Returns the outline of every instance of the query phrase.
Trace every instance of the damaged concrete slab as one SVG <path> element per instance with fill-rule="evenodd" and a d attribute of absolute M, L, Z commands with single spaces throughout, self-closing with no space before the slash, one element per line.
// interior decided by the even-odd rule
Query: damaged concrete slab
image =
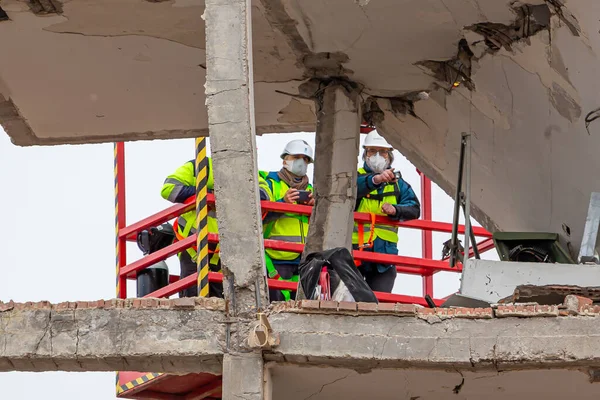
<path fill-rule="evenodd" d="M 508 370 L 539 367 L 554 368 L 600 368 L 600 349 L 595 344 L 600 334 L 600 307 L 577 297 L 574 305 L 565 300 L 565 305 L 505 304 L 490 308 L 449 308 L 429 309 L 403 304 L 383 304 L 304 300 L 300 302 L 275 303 L 264 313 L 278 339 L 271 349 L 263 349 L 263 358 L 268 361 L 314 366 L 331 366 L 362 371 L 379 368 L 420 368 L 435 369 L 458 368 L 470 370 Z M 144 299 L 62 303 L 54 305 L 47 303 L 0 303 L 0 340 L 5 344 L 0 351 L 0 370 L 42 371 L 46 370 L 91 371 L 123 369 L 163 372 L 220 372 L 225 345 L 227 324 L 235 324 L 237 331 L 254 320 L 225 319 L 225 301 L 218 299 L 185 299 Z"/>
<path fill-rule="evenodd" d="M 0 303 L 0 336 L 4 344 L 0 352 L 0 371 L 107 371 L 124 370 L 182 372 L 204 372 L 220 374 L 225 337 L 223 310 L 225 306 L 222 300 L 185 298 L 172 300 L 147 299 L 98 301 L 92 302 L 67 302 L 52 305 L 48 302 L 28 303 Z"/>
<path fill-rule="evenodd" d="M 516 288 L 521 285 L 535 285 L 539 286 L 550 285 L 600 286 L 600 266 L 592 265 L 557 264 L 543 263 L 505 262 L 485 260 L 470 260 L 463 268 L 460 291 L 462 295 L 494 303 L 513 294 Z"/>
<path fill-rule="evenodd" d="M 306 300 L 272 304 L 264 313 L 277 340 L 273 347 L 254 352 L 227 352 L 227 324 L 235 330 L 254 321 L 227 319 L 225 302 L 220 299 L 140 299 L 61 303 L 0 303 L 0 367 L 0 371 L 100 371 L 122 369 L 177 373 L 198 372 L 223 375 L 223 393 L 243 393 L 246 398 L 327 399 L 334 393 L 347 398 L 367 398 L 398 399 L 401 392 L 408 399 L 434 399 L 458 398 L 478 400 L 486 393 L 493 399 L 515 398 L 525 400 L 534 392 L 552 400 L 566 398 L 576 384 L 578 398 L 592 399 L 600 395 L 600 387 L 595 383 L 600 370 L 600 351 L 598 347 L 600 307 L 581 297 L 570 295 L 560 305 L 504 304 L 489 308 L 451 308 L 428 309 L 404 304 L 380 304 Z M 245 367 L 249 372 L 240 379 L 230 372 Z M 562 384 L 547 383 L 550 377 Z"/>
<path fill-rule="evenodd" d="M 560 232 L 562 242 L 575 257 L 581 242 L 590 189 L 600 186 L 596 150 L 600 145 L 600 124 L 596 118 L 600 105 L 600 39 L 597 22 L 600 18 L 600 3 L 595 0 L 471 0 L 390 0 L 350 1 L 252 0 L 252 25 L 257 133 L 315 130 L 316 106 L 299 89 L 305 81 L 338 78 L 353 82 L 360 91 L 364 120 L 370 122 L 415 165 L 448 193 L 453 193 L 460 135 L 464 130 L 473 132 L 473 216 L 488 230 Z M 141 0 L 40 0 L 45 15 L 38 14 L 23 0 L 1 0 L 8 19 L 0 21 L 0 123 L 18 145 L 75 143 L 189 137 L 207 134 L 204 86 L 206 59 L 202 0 L 175 0 L 160 2 Z"/>
<path fill-rule="evenodd" d="M 399 399 L 414 400 L 478 400 L 482 399 L 497 400 L 513 399 L 518 400 L 527 400 L 533 398 L 557 400 L 569 398 L 575 390 L 578 399 L 595 400 L 600 394 L 600 387 L 596 384 L 591 383 L 588 372 L 584 370 L 558 370 L 546 369 L 494 372 L 475 372 L 450 369 L 446 370 L 406 369 L 397 370 L 377 369 L 366 371 L 357 371 L 353 369 L 304 367 L 292 365 L 269 365 L 273 383 L 273 399 L 282 398 L 293 400 L 322 400 L 335 398 L 348 399 L 376 398 L 383 400 L 395 400 Z"/>

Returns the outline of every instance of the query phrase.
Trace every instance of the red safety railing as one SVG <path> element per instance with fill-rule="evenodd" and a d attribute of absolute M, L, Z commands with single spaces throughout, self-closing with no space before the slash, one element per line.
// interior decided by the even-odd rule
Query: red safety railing
<path fill-rule="evenodd" d="M 192 201 L 188 204 L 177 204 L 131 225 L 125 227 L 125 200 L 124 167 L 123 147 L 117 145 L 115 155 L 115 184 L 117 189 L 115 200 L 116 209 L 117 249 L 117 297 L 127 298 L 125 283 L 127 279 L 136 279 L 136 273 L 158 262 L 196 245 L 196 234 L 184 239 L 129 264 L 126 263 L 125 245 L 127 241 L 135 241 L 138 233 L 145 229 L 170 221 L 184 213 L 193 210 L 195 206 Z M 455 268 L 451 268 L 446 260 L 434 260 L 432 256 L 432 232 L 452 233 L 452 223 L 431 221 L 431 181 L 420 172 L 422 191 L 421 192 L 422 216 L 419 220 L 403 222 L 394 221 L 384 216 L 376 216 L 376 223 L 410 229 L 422 230 L 422 239 L 423 253 L 421 258 L 398 255 L 384 254 L 354 250 L 352 255 L 356 260 L 396 265 L 397 273 L 419 275 L 423 277 L 423 295 L 427 294 L 433 297 L 433 275 L 439 271 L 462 272 L 462 267 L 459 263 Z M 168 297 L 197 283 L 197 272 L 182 279 L 174 275 L 170 275 L 170 284 L 144 297 Z M 312 206 L 299 205 L 276 202 L 261 201 L 262 212 L 292 213 L 311 216 Z M 427 305 L 423 297 L 375 292 L 380 302 L 394 302 Z M 264 248 L 301 253 L 304 248 L 303 244 L 264 239 Z M 477 244 L 478 251 L 482 253 L 494 247 L 491 233 L 480 227 L 473 227 L 474 235 L 485 239 Z M 298 283 L 268 279 L 269 288 L 295 290 Z M 354 212 L 354 220 L 359 223 L 371 224 L 371 214 Z M 209 282 L 222 282 L 222 274 L 209 272 Z M 209 234 L 209 243 L 218 243 L 219 239 L 217 234 Z M 207 200 L 210 207 L 215 207 L 214 195 L 209 194 Z M 465 226 L 460 224 L 459 233 L 464 234 Z M 439 306 L 444 300 L 434 300 Z M 471 248 L 469 254 L 473 253 Z"/>

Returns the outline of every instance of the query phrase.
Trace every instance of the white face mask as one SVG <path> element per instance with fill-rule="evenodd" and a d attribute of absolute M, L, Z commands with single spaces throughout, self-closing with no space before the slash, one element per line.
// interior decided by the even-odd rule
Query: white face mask
<path fill-rule="evenodd" d="M 295 175 L 301 177 L 305 175 L 306 175 L 308 165 L 304 159 L 299 158 L 299 159 L 290 160 L 286 160 L 284 166 L 286 169 Z"/>
<path fill-rule="evenodd" d="M 380 173 L 384 171 L 388 166 L 388 160 L 386 159 L 378 153 L 374 155 L 367 158 L 366 162 L 369 167 L 372 171 L 376 173 Z"/>

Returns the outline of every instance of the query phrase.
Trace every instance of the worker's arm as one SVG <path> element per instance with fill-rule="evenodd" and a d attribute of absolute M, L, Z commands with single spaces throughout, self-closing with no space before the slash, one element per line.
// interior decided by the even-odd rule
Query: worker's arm
<path fill-rule="evenodd" d="M 397 197 L 398 204 L 394 205 L 396 209 L 395 215 L 389 217 L 392 219 L 406 221 L 420 218 L 420 203 L 411 186 L 401 178 L 398 182 L 400 193 Z"/>
<path fill-rule="evenodd" d="M 272 190 L 268 183 L 266 179 L 263 178 L 263 174 L 259 174 L 259 190 L 260 200 L 265 201 L 276 201 L 273 198 Z"/>
<path fill-rule="evenodd" d="M 381 184 L 377 185 L 373 183 L 373 177 L 377 174 L 371 173 L 367 174 L 359 174 L 357 178 L 357 198 L 360 199 L 364 197 L 371 192 L 381 187 Z"/>
<path fill-rule="evenodd" d="M 179 168 L 165 179 L 161 192 L 161 196 L 165 199 L 175 203 L 182 203 L 190 197 L 196 195 L 194 165 L 193 161 L 189 161 Z"/>

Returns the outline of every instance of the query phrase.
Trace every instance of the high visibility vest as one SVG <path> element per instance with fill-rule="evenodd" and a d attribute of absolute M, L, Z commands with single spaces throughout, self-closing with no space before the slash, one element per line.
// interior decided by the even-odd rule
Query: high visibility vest
<path fill-rule="evenodd" d="M 179 240 L 180 240 L 196 233 L 196 211 L 192 210 L 179 216 L 177 220 L 177 226 L 176 233 Z M 215 211 L 213 209 L 208 211 L 207 220 L 208 233 L 218 234 L 218 228 Z M 212 193 L 214 189 L 214 180 L 212 160 L 209 156 L 208 159 L 208 165 L 207 188 L 208 192 Z M 191 180 L 195 182 L 195 168 L 193 163 L 186 163 L 186 180 L 181 179 L 183 182 Z M 216 250 L 209 259 L 209 264 L 217 265 L 219 261 L 219 246 L 218 244 Z M 193 246 L 186 250 L 195 261 L 197 253 Z"/>
<path fill-rule="evenodd" d="M 273 219 L 268 217 L 264 227 L 265 239 L 277 240 L 295 243 L 305 243 L 308 232 L 309 225 L 307 216 L 300 215 L 289 213 L 272 213 Z M 267 177 L 264 182 L 269 181 L 272 187 L 268 192 L 272 195 L 271 202 L 283 198 L 285 194 L 290 188 L 284 181 Z M 300 255 L 297 253 L 271 249 L 264 249 L 268 256 L 274 260 L 283 261 L 291 261 L 296 259 Z M 308 184 L 307 190 L 312 191 L 312 185 Z"/>
<path fill-rule="evenodd" d="M 177 220 L 176 234 L 179 240 L 181 240 L 196 233 L 196 211 L 193 210 L 181 215 Z M 183 176 L 178 177 L 176 173 L 172 179 L 176 179 L 189 185 L 195 185 L 195 168 L 193 162 L 188 162 L 179 170 Z M 208 232 L 214 234 L 218 234 L 218 226 L 215 209 L 209 209 L 207 217 L 207 222 Z M 212 158 L 208 157 L 208 166 L 207 187 L 208 193 L 213 193 L 214 187 L 214 179 Z M 221 244 L 217 244 L 216 248 L 209 260 L 209 264 L 217 265 L 220 258 L 219 253 Z M 186 250 L 193 260 L 196 260 L 197 253 L 194 247 L 191 247 Z M 263 178 L 267 176 L 268 172 L 264 171 L 259 171 L 259 176 Z"/>
<path fill-rule="evenodd" d="M 394 205 L 398 204 L 398 198 L 400 194 L 400 189 L 397 183 L 385 185 L 381 194 L 377 188 L 362 198 L 356 210 L 357 212 L 368 213 L 376 215 L 385 215 L 381 210 L 382 204 L 387 203 Z M 353 244 L 366 243 L 370 237 L 373 240 L 378 237 L 386 241 L 398 243 L 398 227 L 378 224 L 363 224 L 364 235 L 363 239 L 359 238 L 359 228 L 357 223 L 355 223 L 353 232 L 352 241 Z M 368 174 L 364 168 L 359 168 L 358 174 Z"/>

